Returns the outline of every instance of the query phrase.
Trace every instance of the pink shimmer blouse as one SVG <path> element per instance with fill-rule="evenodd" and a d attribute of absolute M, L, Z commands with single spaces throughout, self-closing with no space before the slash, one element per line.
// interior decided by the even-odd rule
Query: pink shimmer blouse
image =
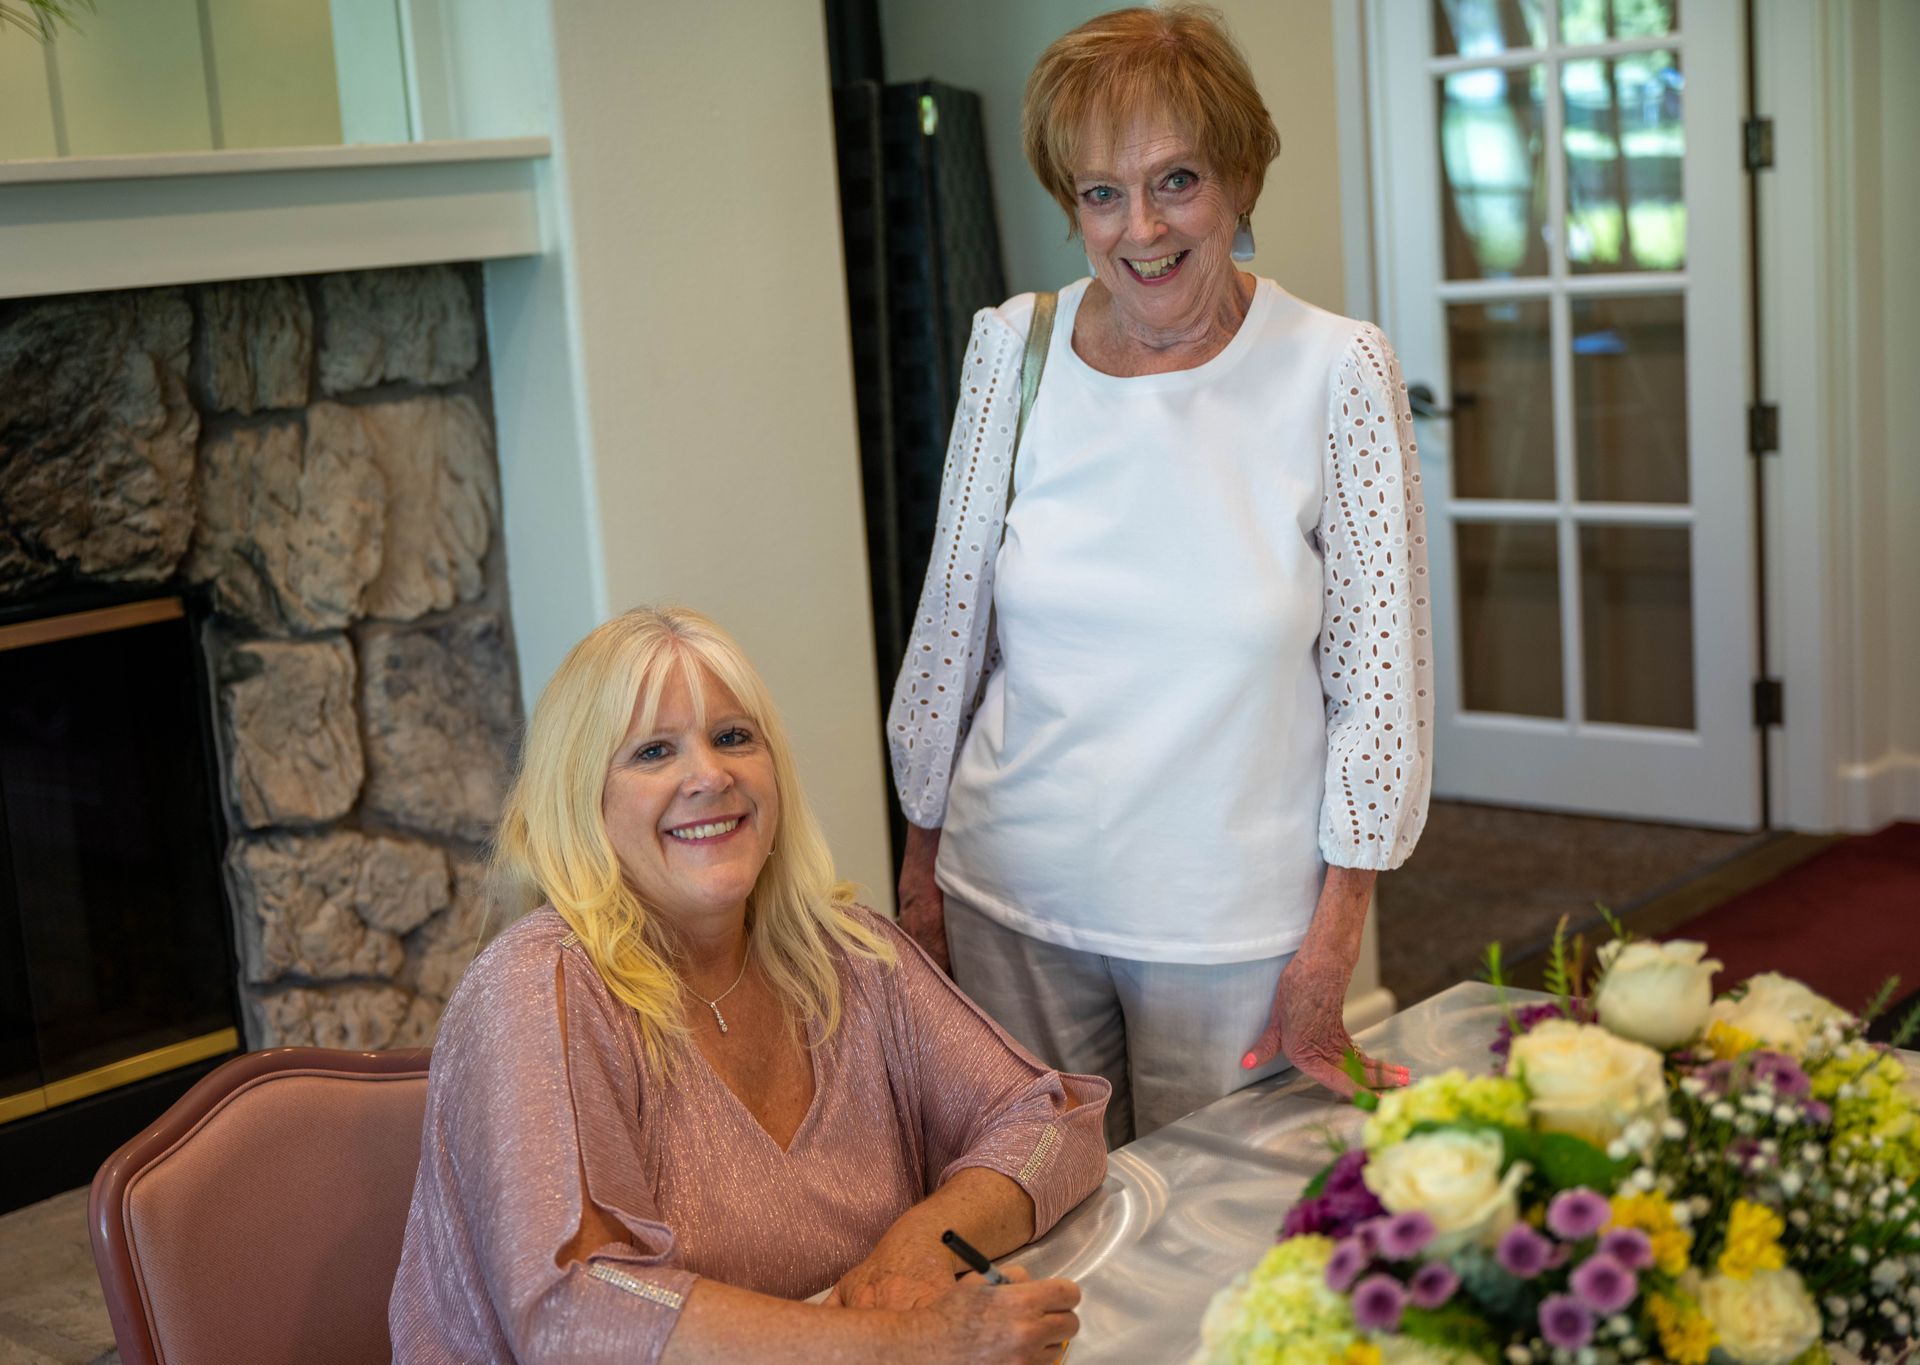
<path fill-rule="evenodd" d="M 633 1015 L 610 992 L 558 913 L 547 907 L 510 926 L 471 966 L 446 1011 L 433 1055 L 421 1156 L 389 1318 L 396 1362 L 657 1361 L 698 1276 L 796 1300 L 824 1291 L 864 1257 L 899 1216 L 964 1167 L 985 1167 L 1014 1179 L 1034 1200 L 1036 1237 L 1098 1186 L 1104 1175 L 1105 1080 L 1047 1070 L 987 1018 L 889 921 L 870 915 L 897 947 L 895 968 L 842 954 L 843 1018 L 832 1038 L 812 1050 L 815 1098 L 786 1151 L 782 1151 L 693 1047 L 667 1085 L 646 1068 Z M 624 1232 L 616 1241 L 587 1241 L 583 1200 Z"/>

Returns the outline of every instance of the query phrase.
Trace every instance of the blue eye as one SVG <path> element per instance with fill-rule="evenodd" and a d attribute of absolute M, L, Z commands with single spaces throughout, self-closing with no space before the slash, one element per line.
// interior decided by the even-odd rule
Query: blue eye
<path fill-rule="evenodd" d="M 1169 175 L 1164 183 L 1166 188 L 1173 191 L 1181 191 L 1191 187 L 1197 180 L 1197 176 L 1190 171 L 1180 170 Z"/>
<path fill-rule="evenodd" d="M 1107 186 L 1095 186 L 1083 192 L 1083 196 L 1090 204 L 1103 205 L 1111 202 L 1118 195 L 1115 190 Z"/>
<path fill-rule="evenodd" d="M 635 752 L 634 757 L 635 762 L 656 762 L 665 757 L 667 753 L 667 747 L 664 743 L 654 742 L 643 746 Z"/>
<path fill-rule="evenodd" d="M 716 744 L 722 747 L 738 747 L 752 742 L 753 738 L 752 734 L 744 728 L 735 726 L 721 733 L 716 739 Z"/>

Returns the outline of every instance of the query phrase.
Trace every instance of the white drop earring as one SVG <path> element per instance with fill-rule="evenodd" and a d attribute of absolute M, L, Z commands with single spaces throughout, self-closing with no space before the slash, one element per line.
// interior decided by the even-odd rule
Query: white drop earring
<path fill-rule="evenodd" d="M 1255 254 L 1255 242 L 1248 214 L 1241 214 L 1233 236 L 1230 252 L 1231 259 L 1237 262 L 1246 262 L 1252 260 Z"/>

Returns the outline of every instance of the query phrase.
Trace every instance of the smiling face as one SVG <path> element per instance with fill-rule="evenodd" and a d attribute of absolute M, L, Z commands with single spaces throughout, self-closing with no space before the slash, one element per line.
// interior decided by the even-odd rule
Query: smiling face
<path fill-rule="evenodd" d="M 1167 334 L 1195 330 L 1230 305 L 1238 290 L 1237 273 L 1230 252 L 1243 190 L 1224 181 L 1164 116 L 1142 116 L 1123 126 L 1117 137 L 1087 136 L 1080 141 L 1084 151 L 1074 177 L 1078 222 L 1092 266 L 1122 319 L 1140 329 Z"/>
<path fill-rule="evenodd" d="M 698 668 L 699 696 L 694 696 L 681 669 L 671 668 L 651 725 L 645 725 L 639 701 L 609 768 L 601 802 L 606 829 L 630 885 L 644 904 L 683 931 L 714 933 L 741 916 L 771 850 L 781 806 L 773 758 L 759 727 L 731 691 L 704 668 Z"/>

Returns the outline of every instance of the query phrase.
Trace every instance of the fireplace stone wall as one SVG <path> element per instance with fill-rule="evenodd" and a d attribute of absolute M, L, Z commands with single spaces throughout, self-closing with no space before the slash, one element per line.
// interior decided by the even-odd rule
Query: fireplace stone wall
<path fill-rule="evenodd" d="M 480 861 L 502 798 L 520 718 L 477 270 L 439 266 L 0 303 L 0 605 L 66 598 L 89 585 L 171 585 L 203 595 L 229 837 L 226 857 L 249 1045 L 406 1046 L 430 1041 L 442 1007 L 484 932 L 493 926 Z"/>

